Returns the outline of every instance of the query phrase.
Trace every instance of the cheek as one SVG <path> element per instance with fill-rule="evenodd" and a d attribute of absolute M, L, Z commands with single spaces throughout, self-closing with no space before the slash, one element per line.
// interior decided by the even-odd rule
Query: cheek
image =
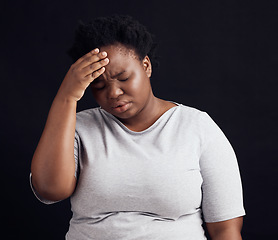
<path fill-rule="evenodd" d="M 104 95 L 103 91 L 99 91 L 94 89 L 92 89 L 92 94 L 94 98 L 99 105 L 103 105 L 102 104 L 104 101 Z"/>
<path fill-rule="evenodd" d="M 144 74 L 141 73 L 137 75 L 130 82 L 129 81 L 127 86 L 128 86 L 127 90 L 131 93 L 141 95 L 145 93 L 147 93 L 150 88 L 150 85 L 149 78 Z"/>

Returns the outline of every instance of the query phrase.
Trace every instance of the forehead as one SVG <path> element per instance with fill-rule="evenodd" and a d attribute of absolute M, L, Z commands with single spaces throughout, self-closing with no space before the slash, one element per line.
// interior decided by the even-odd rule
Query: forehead
<path fill-rule="evenodd" d="M 137 55 L 133 49 L 128 47 L 124 45 L 119 43 L 114 43 L 116 44 L 100 47 L 100 51 L 105 51 L 109 54 L 108 55 L 110 54 L 110 58 L 111 57 L 115 55 L 119 55 L 128 56 L 132 58 L 139 59 Z"/>
<path fill-rule="evenodd" d="M 116 74 L 121 71 L 126 70 L 132 69 L 133 68 L 140 67 L 140 62 L 138 57 L 134 50 L 128 48 L 123 45 L 119 44 L 115 45 L 113 45 L 105 46 L 100 48 L 100 51 L 106 51 L 109 59 L 109 64 L 105 67 L 106 69 L 105 73 L 111 75 Z"/>

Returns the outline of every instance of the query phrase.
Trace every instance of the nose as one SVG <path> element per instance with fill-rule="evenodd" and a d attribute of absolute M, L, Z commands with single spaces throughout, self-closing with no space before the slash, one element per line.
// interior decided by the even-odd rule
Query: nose
<path fill-rule="evenodd" d="M 114 84 L 109 84 L 109 85 L 107 89 L 107 97 L 110 99 L 116 99 L 124 93 L 123 91 L 118 84 L 112 83 Z"/>

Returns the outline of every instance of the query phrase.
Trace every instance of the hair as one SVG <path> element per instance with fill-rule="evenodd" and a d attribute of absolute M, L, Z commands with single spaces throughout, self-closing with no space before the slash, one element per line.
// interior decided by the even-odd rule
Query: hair
<path fill-rule="evenodd" d="M 152 63 L 153 67 L 157 67 L 159 65 L 156 54 L 157 45 L 154 41 L 154 35 L 149 32 L 145 26 L 141 24 L 130 16 L 126 15 L 114 15 L 107 17 L 100 17 L 93 20 L 86 24 L 81 21 L 80 20 L 79 25 L 75 33 L 75 39 L 72 47 L 68 51 L 68 53 L 74 62 L 87 53 L 95 48 L 99 48 L 105 46 L 117 44 L 119 43 L 125 46 L 126 48 L 134 50 L 140 60 L 143 60 L 145 56 L 149 57 Z"/>

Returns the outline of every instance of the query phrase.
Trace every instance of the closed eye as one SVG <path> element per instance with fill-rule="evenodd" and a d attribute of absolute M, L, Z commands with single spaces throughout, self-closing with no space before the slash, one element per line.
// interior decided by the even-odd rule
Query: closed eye
<path fill-rule="evenodd" d="M 105 86 L 101 86 L 103 87 L 93 87 L 97 90 L 101 90 L 105 88 Z"/>
<path fill-rule="evenodd" d="M 102 81 L 98 79 L 95 79 L 91 84 L 93 87 L 94 88 L 98 90 L 100 90 L 104 88 L 105 87 L 105 83 Z"/>
<path fill-rule="evenodd" d="M 128 80 L 130 78 L 125 78 L 127 79 L 119 79 L 119 81 L 123 82 Z"/>

